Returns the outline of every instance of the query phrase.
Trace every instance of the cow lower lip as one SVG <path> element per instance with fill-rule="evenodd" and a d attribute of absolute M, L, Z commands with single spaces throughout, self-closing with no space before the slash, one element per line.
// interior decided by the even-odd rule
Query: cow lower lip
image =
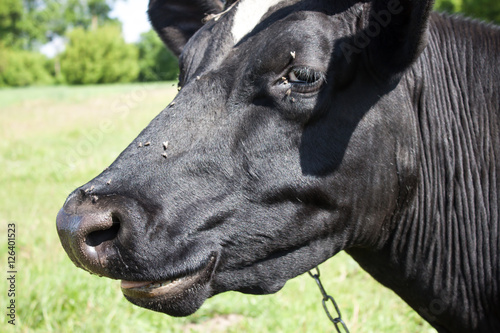
<path fill-rule="evenodd" d="M 173 279 L 160 281 L 132 281 L 122 280 L 121 287 L 123 294 L 128 297 L 135 298 L 154 298 L 159 297 L 166 298 L 178 296 L 185 291 L 205 282 L 206 278 L 211 275 L 211 271 L 215 262 L 215 257 L 212 257 L 209 261 L 207 265 L 195 273 Z"/>
<path fill-rule="evenodd" d="M 184 290 L 188 288 L 192 285 L 198 280 L 200 274 L 196 272 L 196 274 L 172 280 L 160 281 L 137 282 L 131 281 L 122 280 L 121 284 L 121 288 L 124 294 L 137 297 L 139 296 L 146 297 L 154 297 L 171 293 L 175 293 L 176 290 L 180 291 Z"/>

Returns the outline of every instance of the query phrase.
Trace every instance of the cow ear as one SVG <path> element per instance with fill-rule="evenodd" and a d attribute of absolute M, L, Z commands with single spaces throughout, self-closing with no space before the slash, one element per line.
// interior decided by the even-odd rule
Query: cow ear
<path fill-rule="evenodd" d="M 148 11 L 149 18 L 153 27 L 166 45 L 172 50 L 175 55 L 179 56 L 184 46 L 191 37 L 203 24 L 203 20 L 207 15 L 218 13 L 223 10 L 224 4 L 219 0 L 150 0 Z"/>
<path fill-rule="evenodd" d="M 382 80 L 397 78 L 416 60 L 427 45 L 428 23 L 433 1 L 407 0 L 374 0 L 367 4 L 363 22 L 363 29 L 355 40 L 362 45 L 365 44 L 368 66 Z"/>

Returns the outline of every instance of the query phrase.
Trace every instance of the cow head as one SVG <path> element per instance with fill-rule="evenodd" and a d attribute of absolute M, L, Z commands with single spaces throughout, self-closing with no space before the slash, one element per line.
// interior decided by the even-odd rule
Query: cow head
<path fill-rule="evenodd" d="M 180 91 L 174 101 L 156 117 L 104 172 L 71 194 L 58 214 L 57 225 L 62 244 L 74 263 L 87 271 L 122 281 L 122 290 L 127 299 L 138 305 L 175 316 L 192 314 L 210 296 L 229 290 L 260 294 L 276 292 L 290 279 L 311 269 L 343 249 L 356 247 L 375 248 L 383 245 L 392 227 L 392 218 L 400 213 L 411 194 L 415 179 L 416 133 L 408 90 L 401 89 L 400 79 L 425 46 L 426 23 L 431 5 L 427 2 L 396 0 L 371 2 L 316 0 L 303 1 L 273 0 L 242 0 L 223 3 L 217 0 L 150 0 L 149 14 L 153 25 L 161 37 L 180 57 Z"/>

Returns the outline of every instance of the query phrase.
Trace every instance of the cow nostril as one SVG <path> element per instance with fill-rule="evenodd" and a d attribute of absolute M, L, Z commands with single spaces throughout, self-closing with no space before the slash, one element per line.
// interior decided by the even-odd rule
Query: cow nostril
<path fill-rule="evenodd" d="M 89 233 L 85 239 L 85 243 L 89 246 L 96 247 L 104 242 L 115 239 L 119 231 L 121 223 L 119 217 L 112 215 L 112 225 L 110 228 L 103 230 L 99 230 Z"/>

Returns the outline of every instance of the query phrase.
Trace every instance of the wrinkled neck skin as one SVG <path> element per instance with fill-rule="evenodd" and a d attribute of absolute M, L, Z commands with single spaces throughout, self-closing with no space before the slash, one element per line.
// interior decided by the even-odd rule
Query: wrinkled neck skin
<path fill-rule="evenodd" d="M 494 28 L 484 35 L 474 35 L 479 25 L 466 21 L 454 21 L 434 13 L 431 20 L 429 44 L 420 58 L 404 76 L 396 89 L 409 91 L 413 102 L 413 120 L 418 139 L 413 150 L 397 158 L 400 164 L 416 163 L 418 176 L 414 190 L 405 197 L 390 220 L 390 233 L 385 244 L 376 250 L 358 247 L 346 250 L 366 270 L 380 282 L 393 290 L 440 332 L 500 332 L 500 244 L 499 231 L 500 151 L 500 83 L 494 79 L 500 77 L 500 59 L 499 30 Z"/>

